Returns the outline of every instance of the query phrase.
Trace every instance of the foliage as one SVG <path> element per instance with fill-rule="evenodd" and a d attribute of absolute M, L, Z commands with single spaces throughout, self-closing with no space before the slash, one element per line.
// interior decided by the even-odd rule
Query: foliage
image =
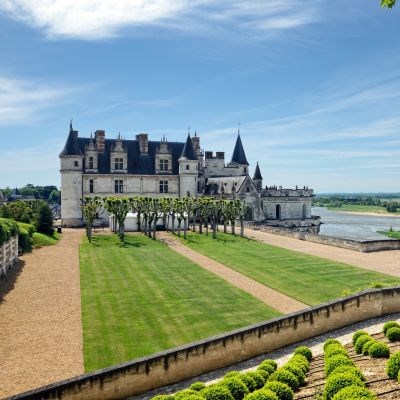
<path fill-rule="evenodd" d="M 234 377 L 238 375 L 239 375 L 241 374 L 237 371 L 233 370 L 225 374 L 224 378 L 229 378 Z"/>
<path fill-rule="evenodd" d="M 36 217 L 36 227 L 38 232 L 49 235 L 53 235 L 54 231 L 53 224 L 53 217 L 52 212 L 49 207 L 48 204 L 43 202 L 39 207 Z"/>
<path fill-rule="evenodd" d="M 381 0 L 381 6 L 384 7 L 391 8 L 395 6 L 396 2 L 396 0 Z"/>
<path fill-rule="evenodd" d="M 125 197 L 106 197 L 103 202 L 105 208 L 109 214 L 113 215 L 118 223 L 118 236 L 123 243 L 125 235 L 124 226 L 126 217 L 132 206 L 130 200 Z"/>
<path fill-rule="evenodd" d="M 374 339 L 370 336 L 368 335 L 361 335 L 356 341 L 354 345 L 354 348 L 357 354 L 362 354 L 363 347 L 365 343 Z"/>
<path fill-rule="evenodd" d="M 359 330 L 355 332 L 352 337 L 352 343 L 354 346 L 356 342 L 359 337 L 363 335 L 369 335 L 366 331 L 360 330 Z"/>
<path fill-rule="evenodd" d="M 24 228 L 20 227 L 22 228 L 19 228 L 18 243 L 19 246 L 23 253 L 24 252 L 30 252 L 32 249 L 32 245 L 31 238 L 28 231 Z"/>
<path fill-rule="evenodd" d="M 332 374 L 335 369 L 340 366 L 346 365 L 350 366 L 354 366 L 354 363 L 347 356 L 341 355 L 335 355 L 326 360 L 325 365 L 325 374 L 327 377 L 331 374 Z"/>
<path fill-rule="evenodd" d="M 341 374 L 347 372 L 357 376 L 360 380 L 364 381 L 366 380 L 362 372 L 355 366 L 346 365 L 342 365 L 334 369 L 334 370 L 330 376 L 332 376 L 335 374 Z"/>
<path fill-rule="evenodd" d="M 363 345 L 362 350 L 362 354 L 366 356 L 369 355 L 369 349 L 371 345 L 375 342 L 375 340 L 371 340 L 369 341 L 368 341 Z"/>
<path fill-rule="evenodd" d="M 260 364 L 258 368 L 263 369 L 262 367 L 267 366 L 271 366 L 272 368 L 272 372 L 273 372 L 277 369 L 278 365 L 276 361 L 271 359 L 266 359 L 268 360 L 265 360 Z M 271 369 L 267 368 L 265 369 L 267 372 Z"/>
<path fill-rule="evenodd" d="M 388 346 L 384 343 L 377 341 L 375 341 L 369 348 L 369 353 L 370 357 L 375 358 L 389 358 L 390 354 L 390 351 Z M 396 328 L 391 328 L 394 329 Z"/>
<path fill-rule="evenodd" d="M 202 382 L 194 382 L 194 383 L 190 385 L 189 389 L 196 391 L 200 391 L 204 389 L 205 387 L 206 389 L 206 384 Z"/>
<path fill-rule="evenodd" d="M 257 384 L 253 377 L 250 375 L 246 373 L 242 373 L 244 374 L 239 374 L 236 378 L 241 380 L 246 386 L 251 393 L 257 389 Z"/>
<path fill-rule="evenodd" d="M 168 395 L 158 395 L 154 397 L 150 400 L 173 400 L 174 398 L 174 396 Z"/>
<path fill-rule="evenodd" d="M 277 381 L 285 383 L 294 390 L 297 390 L 299 386 L 299 382 L 295 375 L 291 372 L 289 370 L 282 368 L 278 368 L 268 379 L 268 381 Z"/>
<path fill-rule="evenodd" d="M 212 385 L 201 391 L 201 395 L 207 400 L 235 400 L 234 398 L 227 388 L 222 385 Z"/>
<path fill-rule="evenodd" d="M 47 246 L 54 245 L 58 242 L 59 238 L 59 234 L 56 233 L 58 232 L 54 232 L 53 235 L 46 235 L 38 232 L 34 232 L 31 239 L 34 248 Z"/>
<path fill-rule="evenodd" d="M 386 372 L 389 377 L 393 379 L 397 379 L 400 369 L 400 351 L 397 352 L 392 354 L 387 362 L 386 367 Z"/>
<path fill-rule="evenodd" d="M 239 377 L 239 376 L 235 377 L 234 377 L 222 380 L 220 384 L 226 387 L 232 395 L 235 400 L 242 400 L 244 396 L 248 394 L 249 393 L 249 389 L 247 387 Z"/>
<path fill-rule="evenodd" d="M 327 378 L 324 388 L 323 395 L 323 400 L 331 400 L 337 392 L 344 388 L 349 386 L 354 385 L 362 387 L 365 385 L 357 376 L 347 372 L 340 374 L 333 374 Z"/>
<path fill-rule="evenodd" d="M 383 326 L 383 332 L 386 337 L 386 335 L 387 331 L 391 328 L 395 327 L 400 328 L 400 324 L 396 321 L 387 321 Z"/>
<path fill-rule="evenodd" d="M 93 197 L 87 197 L 81 198 L 81 209 L 85 220 L 86 226 L 86 235 L 90 243 L 92 239 L 92 231 L 93 223 L 96 218 L 100 212 L 102 207 L 102 203 L 100 197 L 95 196 Z"/>
<path fill-rule="evenodd" d="M 342 345 L 330 344 L 332 345 L 328 346 L 324 354 L 324 358 L 326 359 L 331 357 L 335 355 L 341 354 L 346 356 L 347 355 L 347 351 Z"/>
<path fill-rule="evenodd" d="M 279 400 L 293 400 L 294 396 L 294 393 L 292 389 L 286 384 L 282 382 L 276 381 L 270 381 L 265 384 L 264 389 L 268 389 L 274 392 L 278 396 Z"/>
<path fill-rule="evenodd" d="M 247 400 L 280 400 L 276 394 L 272 391 L 264 388 L 265 389 L 258 390 L 254 392 L 247 395 L 244 399 Z"/>
<path fill-rule="evenodd" d="M 340 341 L 336 339 L 330 338 L 331 339 L 327 339 L 324 343 L 323 348 L 324 352 L 326 351 L 329 346 L 335 344 L 333 345 L 338 345 L 342 346 Z"/>
<path fill-rule="evenodd" d="M 178 392 L 173 396 L 174 400 L 187 400 L 193 396 L 198 396 L 201 400 L 201 396 L 198 395 L 198 392 L 195 391 L 190 389 L 186 389 Z"/>
<path fill-rule="evenodd" d="M 393 328 L 389 328 L 386 332 L 386 336 L 388 340 L 392 342 L 395 341 L 399 341 L 400 339 L 400 328 L 398 327 L 391 327 Z"/>
<path fill-rule="evenodd" d="M 7 241 L 18 233 L 18 227 L 17 223 L 13 220 L 12 219 L 0 218 L 0 245 L 4 244 Z"/>
<path fill-rule="evenodd" d="M 251 372 L 247 372 L 246 375 L 249 376 L 255 381 L 256 385 L 256 389 L 259 389 L 263 387 L 265 383 L 266 379 L 265 380 L 264 375 L 261 374 L 257 371 L 249 371 Z"/>
<path fill-rule="evenodd" d="M 293 362 L 294 363 L 290 363 L 290 362 L 281 368 L 284 370 L 287 370 L 293 374 L 296 378 L 298 382 L 299 386 L 303 385 L 305 381 L 306 377 L 306 375 L 301 366 Z"/>
<path fill-rule="evenodd" d="M 311 361 L 312 357 L 312 352 L 310 348 L 306 346 L 300 346 L 296 348 L 294 352 L 295 355 L 298 354 L 304 355 L 307 359 L 309 361 Z"/>
<path fill-rule="evenodd" d="M 366 388 L 356 385 L 350 385 L 338 391 L 334 396 L 332 400 L 376 400 L 378 399 L 376 395 L 372 392 Z"/>

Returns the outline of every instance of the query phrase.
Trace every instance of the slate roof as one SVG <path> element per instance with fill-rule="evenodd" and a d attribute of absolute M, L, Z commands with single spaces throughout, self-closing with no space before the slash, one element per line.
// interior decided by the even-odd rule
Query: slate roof
<path fill-rule="evenodd" d="M 233 193 L 238 192 L 248 176 L 234 176 L 232 177 L 213 177 L 208 179 L 206 184 L 206 188 L 205 195 L 219 195 L 223 193 L 227 195 L 231 195 Z"/>
<path fill-rule="evenodd" d="M 71 128 L 65 145 L 63 150 L 60 154 L 60 158 L 61 156 L 76 155 L 83 156 L 84 150 L 83 148 L 83 152 L 79 144 L 78 131 L 74 131 Z"/>
<path fill-rule="evenodd" d="M 196 160 L 198 159 L 192 143 L 192 141 L 189 134 L 188 134 L 186 142 L 181 155 L 182 158 L 185 158 L 189 160 Z"/>
<path fill-rule="evenodd" d="M 233 153 L 231 162 L 234 163 L 248 166 L 249 164 L 247 160 L 239 133 L 237 139 Z"/>
<path fill-rule="evenodd" d="M 253 178 L 253 180 L 261 180 L 263 179 L 261 174 L 258 162 L 257 163 L 255 171 Z"/>

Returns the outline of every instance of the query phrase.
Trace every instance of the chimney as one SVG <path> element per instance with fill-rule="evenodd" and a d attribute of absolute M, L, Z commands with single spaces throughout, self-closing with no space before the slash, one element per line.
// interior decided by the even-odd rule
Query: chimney
<path fill-rule="evenodd" d="M 148 155 L 148 134 L 142 133 L 137 135 L 136 134 L 136 139 L 139 143 L 140 151 L 141 155 Z"/>
<path fill-rule="evenodd" d="M 216 157 L 217 159 L 221 159 L 224 160 L 224 152 L 216 152 Z"/>
<path fill-rule="evenodd" d="M 196 132 L 195 131 L 195 136 L 191 138 L 193 146 L 195 150 L 197 155 L 201 154 L 200 143 L 200 137 L 198 137 Z"/>
<path fill-rule="evenodd" d="M 95 136 L 96 146 L 99 153 L 104 153 L 105 149 L 105 131 L 103 130 L 96 130 L 95 132 Z"/>
<path fill-rule="evenodd" d="M 212 159 L 213 157 L 213 152 L 211 151 L 206 151 L 205 154 L 205 159 Z"/>

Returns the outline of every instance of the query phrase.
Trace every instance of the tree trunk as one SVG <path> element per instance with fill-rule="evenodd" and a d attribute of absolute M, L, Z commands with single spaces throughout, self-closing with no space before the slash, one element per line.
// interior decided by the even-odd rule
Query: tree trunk
<path fill-rule="evenodd" d="M 202 234 L 203 232 L 203 220 L 201 216 L 200 215 L 199 222 L 199 234 Z"/>
<path fill-rule="evenodd" d="M 231 234 L 234 235 L 235 235 L 235 222 L 231 222 Z"/>
<path fill-rule="evenodd" d="M 227 226 L 225 218 L 223 223 L 224 227 L 224 232 L 226 235 L 227 231 Z"/>
<path fill-rule="evenodd" d="M 175 218 L 176 217 L 172 216 L 172 234 L 175 234 Z"/>
<path fill-rule="evenodd" d="M 157 222 L 158 219 L 156 217 L 154 224 L 153 236 L 153 240 L 156 240 L 156 236 Z"/>
<path fill-rule="evenodd" d="M 192 232 L 196 232 L 196 212 L 193 216 L 193 219 Z"/>
<path fill-rule="evenodd" d="M 207 225 L 205 225 L 206 227 L 206 236 L 208 236 L 209 230 L 209 222 L 207 217 L 205 224 Z"/>
<path fill-rule="evenodd" d="M 141 223 L 140 216 L 140 212 L 138 210 L 137 214 L 137 218 L 138 230 L 139 233 L 141 230 Z"/>
<path fill-rule="evenodd" d="M 187 237 L 187 226 L 189 223 L 188 219 L 185 218 L 184 221 L 184 238 L 186 241 Z"/>
<path fill-rule="evenodd" d="M 244 222 L 242 217 L 240 220 L 241 229 L 240 230 L 240 236 L 243 237 L 244 235 Z"/>
<path fill-rule="evenodd" d="M 180 238 L 181 226 L 181 220 L 178 220 L 178 235 Z"/>
<path fill-rule="evenodd" d="M 212 224 L 213 232 L 213 236 L 212 234 L 213 239 L 216 239 L 217 225 L 216 221 L 213 220 Z"/>
<path fill-rule="evenodd" d="M 125 237 L 124 230 L 124 222 L 119 222 L 119 232 L 118 234 L 121 241 L 124 242 L 124 235 Z"/>

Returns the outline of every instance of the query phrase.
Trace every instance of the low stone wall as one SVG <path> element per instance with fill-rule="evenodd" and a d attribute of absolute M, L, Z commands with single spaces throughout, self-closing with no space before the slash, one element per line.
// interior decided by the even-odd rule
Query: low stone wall
<path fill-rule="evenodd" d="M 247 223 L 246 227 L 250 229 L 265 231 L 265 232 L 307 241 L 353 250 L 361 252 L 373 252 L 389 250 L 400 250 L 400 240 L 389 239 L 377 240 L 358 241 L 316 234 L 308 232 L 297 231 L 289 229 L 280 228 L 257 224 Z"/>
<path fill-rule="evenodd" d="M 2 245 L 0 245 L 0 277 L 5 275 L 10 268 L 18 261 L 18 236 L 16 235 L 10 239 Z"/>
<path fill-rule="evenodd" d="M 9 399 L 61 399 L 65 400 L 74 399 L 120 399 L 145 392 L 152 389 L 177 382 L 292 344 L 354 323 L 389 314 L 400 312 L 400 287 L 374 289 L 297 312 L 184 346 L 77 377 L 13 397 Z"/>

